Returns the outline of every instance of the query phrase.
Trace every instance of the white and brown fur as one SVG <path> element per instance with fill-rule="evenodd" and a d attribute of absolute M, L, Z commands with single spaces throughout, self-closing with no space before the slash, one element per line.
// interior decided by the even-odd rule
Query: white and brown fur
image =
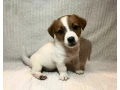
<path fill-rule="evenodd" d="M 82 69 L 80 67 L 79 57 L 80 47 L 80 42 L 81 28 L 83 31 L 86 25 L 86 20 L 74 14 L 72 15 L 66 15 L 61 17 L 54 21 L 48 29 L 49 34 L 53 37 L 53 42 L 50 42 L 45 45 L 42 47 L 35 53 L 29 58 L 27 56 L 26 52 L 23 52 L 22 59 L 23 57 L 23 62 L 30 66 L 32 69 L 32 75 L 38 79 L 44 80 L 48 77 L 41 72 L 41 71 L 43 67 L 44 67 L 49 70 L 53 70 L 53 69 L 57 68 L 58 71 L 60 75 L 59 79 L 62 80 L 67 80 L 69 77 L 67 73 L 66 63 L 72 62 L 74 65 L 74 69 L 77 74 L 81 74 L 84 73 L 84 69 Z M 84 68 L 84 64 L 83 67 Z M 71 37 L 73 38 L 70 38 Z"/>

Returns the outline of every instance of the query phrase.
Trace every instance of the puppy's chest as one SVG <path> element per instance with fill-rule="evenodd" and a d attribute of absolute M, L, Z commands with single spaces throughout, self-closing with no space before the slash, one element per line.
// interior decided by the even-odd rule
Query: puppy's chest
<path fill-rule="evenodd" d="M 72 52 L 66 52 L 66 56 L 64 60 L 65 60 L 65 63 L 69 62 L 73 60 L 75 60 L 79 58 L 79 51 L 72 51 L 74 52 L 70 51 Z"/>
<path fill-rule="evenodd" d="M 79 50 L 74 50 L 70 51 L 63 49 L 65 48 L 61 48 L 58 50 L 57 48 L 55 51 L 55 58 L 56 62 L 60 62 L 58 63 L 63 62 L 67 63 L 70 62 L 72 60 L 74 60 L 78 58 L 79 58 Z"/>

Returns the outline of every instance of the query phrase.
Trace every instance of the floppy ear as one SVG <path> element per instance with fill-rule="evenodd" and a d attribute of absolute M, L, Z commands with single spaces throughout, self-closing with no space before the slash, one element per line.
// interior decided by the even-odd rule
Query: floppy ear
<path fill-rule="evenodd" d="M 87 23 L 86 20 L 74 14 L 73 14 L 78 20 L 81 27 L 83 31 L 84 29 L 85 28 Z"/>
<path fill-rule="evenodd" d="M 48 29 L 49 34 L 54 38 L 54 25 L 55 21 L 54 20 Z"/>

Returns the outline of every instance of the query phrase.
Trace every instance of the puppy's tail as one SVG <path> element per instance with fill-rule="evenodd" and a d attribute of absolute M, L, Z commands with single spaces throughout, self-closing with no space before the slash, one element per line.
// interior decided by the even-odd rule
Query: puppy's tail
<path fill-rule="evenodd" d="M 32 65 L 29 58 L 28 59 L 27 52 L 24 46 L 22 48 L 22 59 L 23 63 L 29 66 L 30 67 L 32 67 Z"/>

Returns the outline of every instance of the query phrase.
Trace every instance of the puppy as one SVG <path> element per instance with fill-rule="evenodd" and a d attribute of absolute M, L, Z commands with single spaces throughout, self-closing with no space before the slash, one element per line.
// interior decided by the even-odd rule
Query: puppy
<path fill-rule="evenodd" d="M 77 74 L 82 74 L 83 72 L 83 70 L 80 70 L 79 54 L 80 50 L 80 42 L 81 28 L 83 31 L 86 25 L 86 20 L 74 14 L 72 15 L 66 15 L 61 17 L 56 20 L 54 20 L 50 27 L 48 29 L 49 34 L 53 37 L 53 41 L 48 43 L 42 47 L 35 53 L 29 58 L 27 56 L 26 52 L 23 52 L 22 58 L 23 62 L 32 68 L 32 74 L 35 78 L 43 80 L 47 78 L 47 76 L 42 73 L 41 72 L 42 68 L 44 68 L 48 70 L 52 70 L 56 68 L 57 68 L 58 71 L 60 75 L 59 79 L 64 81 L 65 80 L 69 79 L 67 72 L 66 64 L 70 62 L 74 63 L 74 69 Z"/>

